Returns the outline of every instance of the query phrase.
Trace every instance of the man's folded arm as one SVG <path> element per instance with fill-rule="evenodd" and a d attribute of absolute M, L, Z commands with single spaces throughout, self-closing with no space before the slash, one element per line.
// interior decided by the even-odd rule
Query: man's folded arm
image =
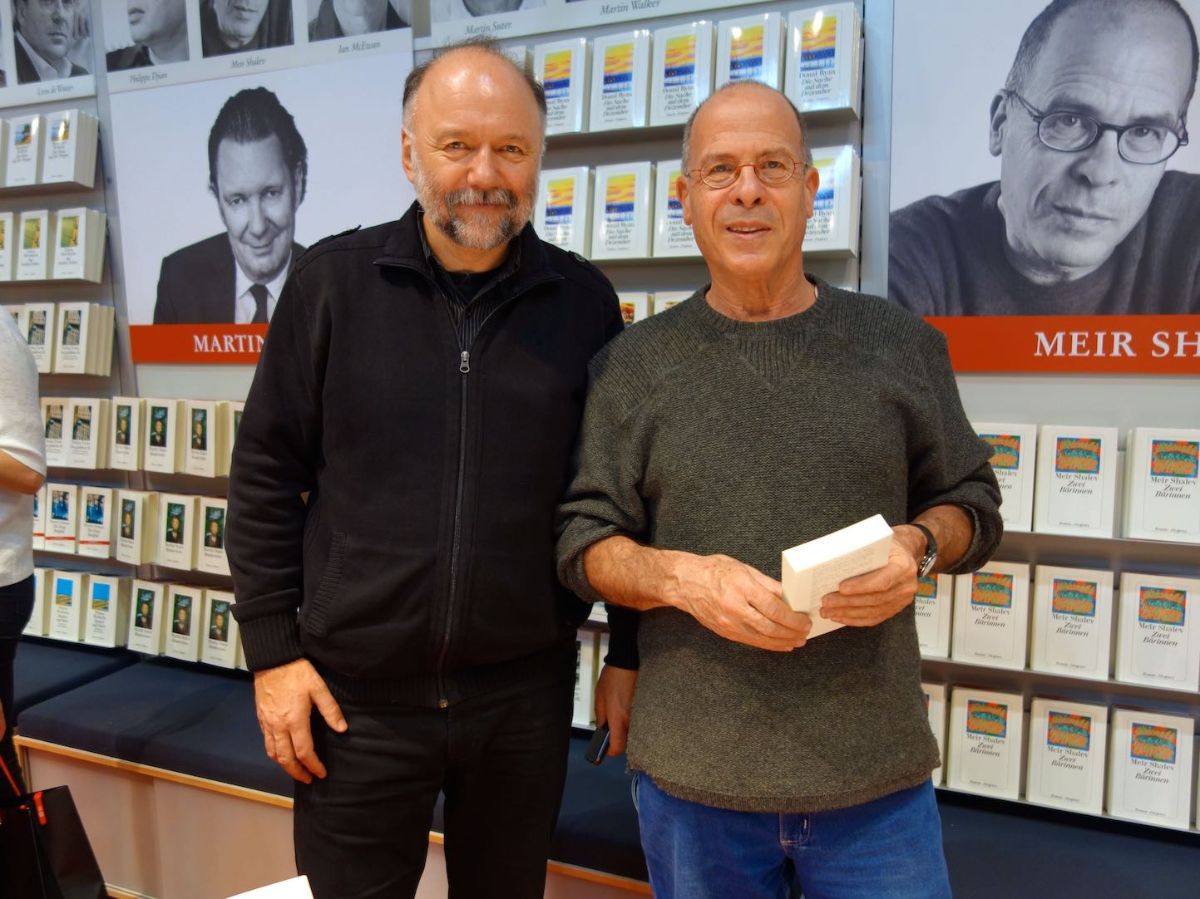
<path fill-rule="evenodd" d="M 999 510 L 1001 495 L 990 461 L 991 447 L 976 434 L 963 409 L 944 338 L 938 333 L 925 354 L 928 391 L 924 400 L 924 424 L 910 448 L 909 521 L 942 514 L 950 526 L 971 528 L 970 541 L 955 559 L 951 541 L 942 548 L 940 570 L 952 574 L 971 572 L 986 564 L 997 548 L 1004 531 Z M 958 520 L 937 507 L 954 506 L 961 508 L 962 516 Z"/>

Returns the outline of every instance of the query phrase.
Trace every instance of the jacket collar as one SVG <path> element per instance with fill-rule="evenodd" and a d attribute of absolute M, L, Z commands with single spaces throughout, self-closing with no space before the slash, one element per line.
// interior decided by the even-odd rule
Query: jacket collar
<path fill-rule="evenodd" d="M 437 284 L 425 252 L 425 245 L 420 222 L 422 211 L 419 203 L 414 202 L 405 214 L 396 224 L 384 245 L 383 254 L 374 260 L 375 265 L 410 269 L 419 273 L 432 283 Z M 519 241 L 519 261 L 515 272 L 500 285 L 507 297 L 512 298 L 541 283 L 563 279 L 563 275 L 552 267 L 545 246 L 531 224 L 527 223 L 514 240 Z"/>

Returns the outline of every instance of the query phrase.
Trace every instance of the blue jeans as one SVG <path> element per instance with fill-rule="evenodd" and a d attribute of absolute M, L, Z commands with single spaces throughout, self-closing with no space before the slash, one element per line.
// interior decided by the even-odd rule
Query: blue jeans
<path fill-rule="evenodd" d="M 667 795 L 646 774 L 638 773 L 633 784 L 643 846 L 656 899 L 780 899 L 803 892 L 804 899 L 948 899 L 951 895 L 942 845 L 940 818 L 931 781 L 852 808 L 809 814 L 750 813 L 714 808 Z"/>

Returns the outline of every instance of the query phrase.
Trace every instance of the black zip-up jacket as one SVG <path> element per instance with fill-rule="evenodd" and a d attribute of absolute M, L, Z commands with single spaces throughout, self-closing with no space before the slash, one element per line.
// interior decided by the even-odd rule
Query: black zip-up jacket
<path fill-rule="evenodd" d="M 482 689 L 560 665 L 589 607 L 560 585 L 555 572 L 555 509 L 565 490 L 585 397 L 588 360 L 623 327 L 617 299 L 608 281 L 585 260 L 542 242 L 528 225 L 519 236 L 519 266 L 495 288 L 505 296 L 469 347 L 460 347 L 448 308 L 422 248 L 419 209 L 415 204 L 400 221 L 336 236 L 311 248 L 297 263 L 280 296 L 239 427 L 230 479 L 227 549 L 237 597 L 234 608 L 250 670 L 270 668 L 305 656 L 315 664 L 339 699 L 445 705 Z"/>

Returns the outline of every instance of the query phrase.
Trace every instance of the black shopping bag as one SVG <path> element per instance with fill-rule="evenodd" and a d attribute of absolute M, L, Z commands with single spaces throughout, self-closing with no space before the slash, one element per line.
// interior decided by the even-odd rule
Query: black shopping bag
<path fill-rule="evenodd" d="M 0 781 L 0 895 L 17 899 L 105 899 L 107 893 L 104 882 L 68 787 L 64 786 L 23 794 L 0 758 L 0 771 L 4 776 Z"/>

